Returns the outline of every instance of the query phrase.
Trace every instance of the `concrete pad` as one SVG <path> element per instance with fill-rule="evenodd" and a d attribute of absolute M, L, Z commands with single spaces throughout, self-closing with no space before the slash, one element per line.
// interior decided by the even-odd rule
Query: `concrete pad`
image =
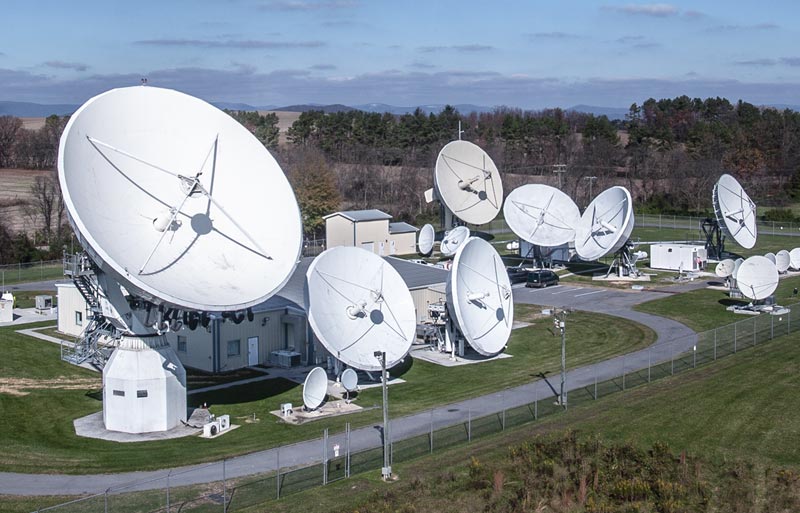
<path fill-rule="evenodd" d="M 136 434 L 126 433 L 107 430 L 104 424 L 102 411 L 91 414 L 73 421 L 74 428 L 78 436 L 125 443 L 132 442 L 155 441 L 185 437 L 202 433 L 202 425 L 210 421 L 210 415 L 207 409 L 197 408 L 191 413 L 186 425 L 179 426 L 167 431 Z"/>
<path fill-rule="evenodd" d="M 349 404 L 344 401 L 340 400 L 323 403 L 318 409 L 310 411 L 305 411 L 302 405 L 295 407 L 292 414 L 284 416 L 280 410 L 269 411 L 274 415 L 286 423 L 292 425 L 299 425 L 316 420 L 354 413 L 356 413 L 364 409 L 351 401 Z"/>
<path fill-rule="evenodd" d="M 501 353 L 492 357 L 487 357 L 471 352 L 467 353 L 464 357 L 458 356 L 452 361 L 450 353 L 445 353 L 426 347 L 425 348 L 413 349 L 410 353 L 413 358 L 418 359 L 446 367 L 455 367 L 465 365 L 475 364 L 514 357 L 507 353 Z"/>
<path fill-rule="evenodd" d="M 651 277 L 647 274 L 641 274 L 637 277 L 626 276 L 624 277 L 620 277 L 614 274 L 612 274 L 607 277 L 604 275 L 595 275 L 592 277 L 592 281 L 613 282 L 621 282 L 625 283 L 630 282 L 651 282 Z"/>
<path fill-rule="evenodd" d="M 26 324 L 37 322 L 57 320 L 57 309 L 55 308 L 51 309 L 51 313 L 47 314 L 37 314 L 35 308 L 27 308 L 23 309 L 19 308 L 15 308 L 13 312 L 14 321 L 10 322 L 0 323 L 0 326 L 6 326 Z"/>

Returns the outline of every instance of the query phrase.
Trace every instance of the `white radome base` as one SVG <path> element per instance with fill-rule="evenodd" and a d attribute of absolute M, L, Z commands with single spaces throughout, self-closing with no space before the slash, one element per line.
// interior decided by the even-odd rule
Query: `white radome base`
<path fill-rule="evenodd" d="M 107 430 L 129 433 L 145 433 L 171 430 L 187 419 L 186 397 L 186 374 L 183 366 L 163 335 L 145 337 L 123 336 L 118 348 L 114 351 L 103 369 L 103 419 Z"/>

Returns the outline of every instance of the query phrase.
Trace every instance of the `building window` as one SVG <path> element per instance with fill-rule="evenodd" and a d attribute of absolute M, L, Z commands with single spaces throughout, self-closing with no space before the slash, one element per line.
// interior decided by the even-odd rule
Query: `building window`
<path fill-rule="evenodd" d="M 122 390 L 113 390 L 113 395 L 115 396 L 119 396 L 123 397 L 125 396 L 125 392 Z"/>
<path fill-rule="evenodd" d="M 137 398 L 144 398 L 148 397 L 148 393 L 147 390 L 137 390 Z"/>
<path fill-rule="evenodd" d="M 227 348 L 227 357 L 236 356 L 240 356 L 240 340 L 232 340 L 228 341 Z"/>
<path fill-rule="evenodd" d="M 178 335 L 177 338 L 177 348 L 178 352 L 184 352 L 184 354 L 187 350 L 187 337 Z"/>
<path fill-rule="evenodd" d="M 83 317 L 83 313 L 79 311 L 76 311 L 75 314 L 75 323 L 77 326 L 81 326 L 82 325 Z"/>

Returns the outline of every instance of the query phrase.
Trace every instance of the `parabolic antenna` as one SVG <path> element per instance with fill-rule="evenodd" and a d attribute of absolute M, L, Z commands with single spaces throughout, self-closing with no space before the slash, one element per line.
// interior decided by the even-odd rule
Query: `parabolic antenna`
<path fill-rule="evenodd" d="M 543 184 L 527 184 L 513 190 L 506 199 L 503 209 L 505 220 L 508 225 L 516 235 L 534 245 L 550 247 L 562 245 L 572 241 L 575 237 L 575 229 L 581 218 L 579 209 L 572 199 L 560 190 Z"/>
<path fill-rule="evenodd" d="M 433 249 L 435 237 L 435 230 L 431 224 L 425 224 L 420 231 L 419 234 L 417 243 L 418 251 L 421 255 L 426 256 L 430 255 Z"/>
<path fill-rule="evenodd" d="M 376 371 L 381 369 L 380 361 L 374 356 L 376 351 L 386 352 L 386 367 L 391 368 L 400 362 L 408 352 L 416 335 L 416 314 L 411 294 L 399 273 L 381 257 L 358 247 L 335 247 L 325 251 L 311 263 L 306 273 L 308 292 L 308 320 L 315 334 L 330 353 L 345 364 L 360 370 Z"/>
<path fill-rule="evenodd" d="M 440 245 L 440 250 L 443 255 L 449 256 L 454 254 L 457 250 L 467 239 L 470 235 L 469 229 L 465 226 L 458 226 L 445 233 Z"/>
<path fill-rule="evenodd" d="M 302 239 L 301 220 L 294 193 L 275 159 L 247 129 L 222 111 L 198 99 L 173 90 L 138 86 L 108 91 L 87 101 L 70 119 L 60 140 L 58 173 L 69 218 L 84 248 L 103 271 L 112 275 L 126 290 L 151 302 L 204 311 L 226 311 L 243 309 L 263 302 L 286 284 L 299 259 Z"/>
<path fill-rule="evenodd" d="M 500 210 L 503 199 L 503 189 L 500 175 L 493 161 L 483 149 L 468 141 L 457 140 L 449 143 L 443 147 L 438 156 L 434 173 L 434 187 L 438 196 L 447 208 L 465 222 L 477 225 L 487 223 L 494 219 Z"/>
<path fill-rule="evenodd" d="M 776 255 L 770 251 L 763 256 L 772 262 L 774 265 L 776 262 Z"/>
<path fill-rule="evenodd" d="M 775 263 L 779 273 L 785 273 L 789 268 L 791 264 L 791 259 L 790 252 L 786 250 L 780 250 L 776 255 L 776 261 Z"/>
<path fill-rule="evenodd" d="M 725 278 L 729 277 L 733 274 L 736 263 L 733 259 L 724 259 L 717 264 L 715 269 L 715 273 L 718 277 Z"/>
<path fill-rule="evenodd" d="M 508 340 L 513 322 L 513 299 L 510 281 L 504 264 L 498 253 L 488 242 L 476 237 L 470 237 L 459 249 L 453 261 L 453 267 L 447 281 L 446 292 L 448 308 L 467 342 L 480 354 L 486 356 L 494 355 L 502 351 Z"/>
<path fill-rule="evenodd" d="M 341 376 L 341 382 L 344 388 L 349 392 L 355 391 L 358 386 L 358 377 L 356 371 L 349 368 L 344 370 Z"/>
<path fill-rule="evenodd" d="M 795 248 L 790 251 L 790 267 L 796 270 L 800 270 L 800 248 Z"/>
<path fill-rule="evenodd" d="M 731 276 L 732 276 L 733 279 L 736 279 L 738 274 L 739 270 L 744 262 L 744 258 L 739 258 L 735 260 L 734 270 Z"/>
<path fill-rule="evenodd" d="M 591 261 L 616 252 L 626 244 L 634 227 L 634 220 L 631 197 L 629 192 L 625 187 L 615 186 L 602 192 L 592 201 L 584 212 L 575 230 L 575 249 L 581 259 Z"/>
<path fill-rule="evenodd" d="M 762 256 L 752 256 L 745 260 L 742 264 L 738 272 L 737 279 L 737 285 L 742 294 L 748 298 L 754 300 L 762 300 L 772 295 L 777 288 L 779 280 L 777 267 L 771 261 Z"/>
<path fill-rule="evenodd" d="M 715 185 L 713 191 L 713 203 L 717 222 L 724 232 L 743 248 L 750 249 L 754 247 L 757 237 L 756 214 L 756 206 L 749 197 L 736 179 L 729 175 L 724 173 Z"/>
<path fill-rule="evenodd" d="M 309 410 L 313 410 L 319 407 L 325 400 L 327 393 L 328 380 L 326 371 L 320 367 L 315 367 L 307 376 L 303 388 L 303 398 L 304 406 Z"/>

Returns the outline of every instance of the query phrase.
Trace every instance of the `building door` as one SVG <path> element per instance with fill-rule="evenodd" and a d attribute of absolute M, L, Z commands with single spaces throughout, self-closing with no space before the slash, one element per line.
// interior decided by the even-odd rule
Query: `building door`
<path fill-rule="evenodd" d="M 385 254 L 385 242 L 381 241 L 379 243 L 379 256 L 384 256 Z"/>
<path fill-rule="evenodd" d="M 258 337 L 248 337 L 248 366 L 254 366 L 259 364 Z"/>
<path fill-rule="evenodd" d="M 390 243 L 390 250 L 389 254 L 391 255 L 395 255 L 396 253 L 396 244 L 395 240 L 391 240 Z"/>

